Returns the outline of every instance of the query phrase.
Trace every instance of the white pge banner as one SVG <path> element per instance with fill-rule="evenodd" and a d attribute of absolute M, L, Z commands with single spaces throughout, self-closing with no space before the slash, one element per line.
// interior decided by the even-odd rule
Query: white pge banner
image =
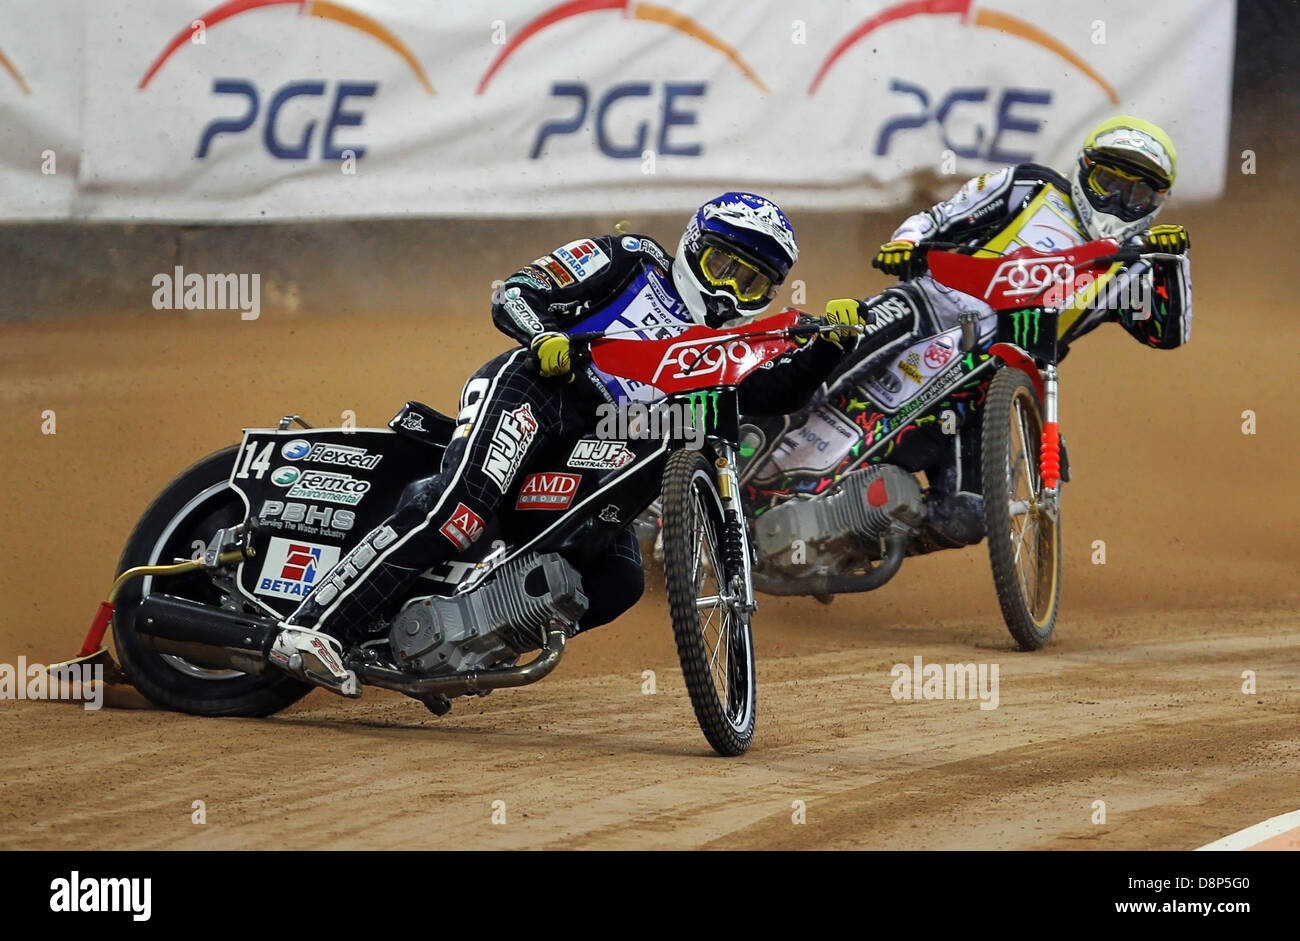
<path fill-rule="evenodd" d="M 1033 160 L 1068 169 L 1086 129 L 1108 115 L 1131 111 L 1165 126 L 1180 148 L 1180 199 L 1219 195 L 1225 177 L 1235 6 L 1221 0 L 1103 0 L 1083 5 L 1020 0 L 857 0 L 809 4 L 764 0 L 495 0 L 491 4 L 425 0 L 110 0 L 84 4 L 84 68 L 69 75 L 81 83 L 79 163 L 71 214 L 94 219 L 251 220 L 402 215 L 536 214 L 686 210 L 725 188 L 746 188 L 769 194 L 788 208 L 893 207 L 916 200 L 918 181 L 952 176 L 952 183 L 1001 164 Z M 56 11 L 70 4 L 21 2 L 23 29 L 54 32 Z"/>

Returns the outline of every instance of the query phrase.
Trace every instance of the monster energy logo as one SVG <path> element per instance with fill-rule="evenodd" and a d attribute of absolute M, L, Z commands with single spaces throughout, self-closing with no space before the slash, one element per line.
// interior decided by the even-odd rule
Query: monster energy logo
<path fill-rule="evenodd" d="M 708 429 L 708 415 L 710 400 L 713 406 L 713 420 L 716 425 L 718 418 L 718 404 L 719 393 L 715 391 L 690 392 L 688 399 L 691 412 L 692 427 L 703 429 Z"/>
<path fill-rule="evenodd" d="M 1013 341 L 1017 346 L 1027 347 L 1038 342 L 1041 311 L 1037 309 L 1025 309 L 1012 312 Z M 1029 335 L 1032 328 L 1032 341 Z"/>

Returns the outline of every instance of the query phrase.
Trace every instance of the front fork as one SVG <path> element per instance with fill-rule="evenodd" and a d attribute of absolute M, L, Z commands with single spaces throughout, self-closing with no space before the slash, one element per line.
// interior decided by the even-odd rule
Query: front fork
<path fill-rule="evenodd" d="M 1044 393 L 1044 420 L 1040 456 L 1040 473 L 1044 491 L 1044 499 L 1049 505 L 1050 511 L 1055 514 L 1059 497 L 1059 485 L 1061 478 L 1060 438 L 1058 420 L 1058 372 L 1055 364 L 1049 364 L 1041 371 Z"/>
<path fill-rule="evenodd" d="M 714 448 L 716 455 L 715 466 L 718 491 L 722 499 L 726 529 L 722 535 L 725 541 L 724 550 L 729 559 L 739 555 L 742 585 L 732 587 L 738 596 L 733 595 L 732 604 L 740 611 L 753 613 L 757 607 L 753 581 L 751 548 L 741 500 L 741 490 L 738 478 L 736 454 L 733 446 L 727 441 L 714 441 Z"/>

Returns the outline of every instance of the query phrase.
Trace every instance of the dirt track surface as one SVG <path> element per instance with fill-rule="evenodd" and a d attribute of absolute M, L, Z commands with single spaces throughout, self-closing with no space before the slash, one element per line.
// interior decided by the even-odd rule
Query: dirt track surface
<path fill-rule="evenodd" d="M 1234 232 L 1294 229 L 1291 219 L 1244 206 L 1228 219 L 1221 207 L 1169 213 L 1193 229 L 1197 319 L 1192 346 L 1169 354 L 1144 349 L 1110 326 L 1078 343 L 1064 367 L 1062 420 L 1076 476 L 1064 495 L 1065 575 L 1057 638 L 1038 654 L 1017 653 L 1000 622 L 983 547 L 910 561 L 883 591 L 833 603 L 765 598 L 757 618 L 759 732 L 741 759 L 714 758 L 695 725 L 676 661 L 660 582 L 628 616 L 575 642 L 555 675 L 535 686 L 462 701 L 442 719 L 392 693 L 347 703 L 320 691 L 272 720 L 204 720 L 152 710 L 86 712 L 69 705 L 0 701 L 0 848 L 488 848 L 1192 848 L 1300 804 L 1300 624 L 1295 615 L 1300 500 L 1295 497 L 1293 381 L 1300 331 L 1284 240 L 1254 243 L 1251 280 L 1221 263 Z M 75 653 L 132 525 L 154 494 L 194 459 L 238 439 L 238 431 L 296 411 L 323 425 L 352 408 L 360 425 L 381 425 L 408 396 L 448 410 L 465 376 L 504 344 L 468 300 L 463 315 L 445 311 L 424 321 L 311 314 L 241 323 L 236 314 L 193 317 L 161 311 L 0 328 L 0 484 L 10 501 L 0 540 L 0 663 L 58 660 Z M 974 701 L 893 701 L 890 668 L 919 656 L 926 662 L 998 664 L 999 708 L 982 711 Z M 803 235 L 808 307 L 885 282 L 866 269 L 864 248 L 888 233 L 869 226 L 836 250 L 814 224 Z M 485 308 L 492 273 L 461 272 L 458 295 Z M 57 435 L 40 434 L 43 409 L 56 411 Z M 206 802 L 207 824 L 190 823 L 194 800 Z M 1242 434 L 1243 410 L 1254 410 L 1258 434 Z M 806 802 L 806 825 L 792 824 L 793 801 Z M 642 693 L 642 671 L 655 671 L 657 693 Z M 492 824 L 493 801 L 505 801 L 506 824 Z M 1093 564 L 1094 540 L 1105 540 L 1106 564 Z M 1106 823 L 1093 824 L 1094 801 L 1106 802 Z M 1242 694 L 1245 670 L 1255 673 L 1257 692 Z"/>

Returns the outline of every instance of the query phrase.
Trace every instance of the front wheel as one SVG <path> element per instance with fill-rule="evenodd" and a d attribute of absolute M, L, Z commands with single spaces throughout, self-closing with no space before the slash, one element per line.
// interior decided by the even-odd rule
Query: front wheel
<path fill-rule="evenodd" d="M 663 491 L 663 530 L 664 574 L 678 654 L 697 720 L 711 746 L 724 757 L 744 754 L 752 741 L 755 725 L 755 666 L 750 612 L 744 608 L 744 562 L 734 558 L 744 547 L 743 532 L 730 529 L 744 525 L 737 512 L 726 512 L 717 490 L 714 468 L 698 450 L 675 451 L 666 464 Z"/>
<path fill-rule="evenodd" d="M 1040 461 L 1043 421 L 1038 395 L 1029 378 L 1019 368 L 1003 368 L 991 384 L 984 409 L 982 437 L 982 477 L 988 546 L 996 591 L 1007 628 L 1022 650 L 1039 650 L 1052 635 L 1059 604 L 1061 561 L 1059 487 L 1052 491 L 1043 486 Z"/>

